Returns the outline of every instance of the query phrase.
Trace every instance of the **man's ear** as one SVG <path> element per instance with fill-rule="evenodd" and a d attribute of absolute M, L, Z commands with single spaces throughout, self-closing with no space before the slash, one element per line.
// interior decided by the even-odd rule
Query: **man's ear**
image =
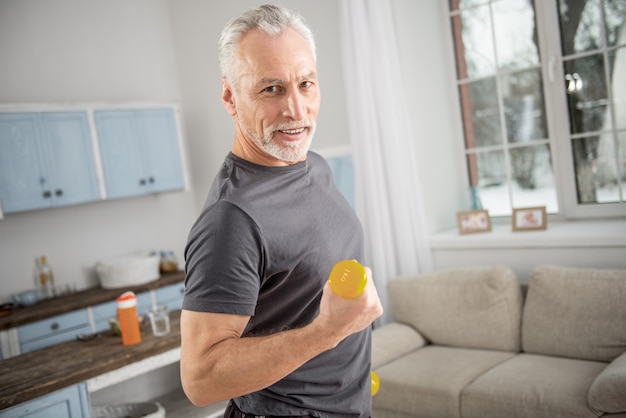
<path fill-rule="evenodd" d="M 222 98 L 223 104 L 228 113 L 232 116 L 236 116 L 235 96 L 231 87 L 228 82 L 225 76 L 222 80 L 223 89 Z"/>

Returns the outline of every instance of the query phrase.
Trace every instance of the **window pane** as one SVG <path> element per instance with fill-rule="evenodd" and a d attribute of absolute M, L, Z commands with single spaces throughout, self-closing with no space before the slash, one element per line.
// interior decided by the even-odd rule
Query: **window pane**
<path fill-rule="evenodd" d="M 610 128 L 610 118 L 606 117 L 608 101 L 603 57 L 600 53 L 589 56 L 564 62 L 564 67 L 566 87 L 570 117 L 570 129 L 573 134 L 587 132 L 591 132 Z"/>
<path fill-rule="evenodd" d="M 548 137 L 543 97 L 543 92 L 541 72 L 537 69 L 509 74 L 502 77 L 502 84 L 508 143 L 526 142 L 535 139 L 544 139 Z"/>
<path fill-rule="evenodd" d="M 508 215 L 512 214 L 509 193 L 509 188 L 507 182 L 506 171 L 503 151 L 491 151 L 489 152 L 483 152 L 472 155 L 468 155 L 468 159 L 474 157 L 477 164 L 478 172 L 478 182 L 477 193 L 483 208 L 488 209 L 491 216 Z"/>
<path fill-rule="evenodd" d="M 459 79 L 474 78 L 495 74 L 495 63 L 491 20 L 488 5 L 462 11 L 460 14 L 452 17 L 453 38 L 455 43 L 455 47 L 457 59 L 457 70 Z"/>
<path fill-rule="evenodd" d="M 511 149 L 510 154 L 513 185 L 512 190 L 514 207 L 546 206 L 549 213 L 554 213 L 558 212 L 558 204 L 552 167 L 550 156 L 550 151 L 548 145 L 540 145 L 536 146 L 529 146 Z"/>
<path fill-rule="evenodd" d="M 612 102 L 614 106 L 614 113 L 615 117 L 614 122 L 617 129 L 626 129 L 626 46 L 609 52 L 609 61 L 611 78 L 612 94 Z M 624 30 L 624 37 L 626 37 L 626 27 Z"/>
<path fill-rule="evenodd" d="M 599 137 L 597 151 L 597 157 L 594 163 L 594 178 L 597 197 L 597 201 L 601 203 L 616 202 L 620 201 L 620 182 L 623 191 L 626 174 L 625 170 L 626 166 L 626 132 L 621 132 L 616 135 L 617 142 L 614 142 L 613 136 L 609 134 L 604 134 Z M 625 196 L 622 194 L 621 199 L 624 200 Z"/>
<path fill-rule="evenodd" d="M 626 134 L 620 133 L 619 137 L 619 160 L 617 156 L 616 143 L 612 134 L 607 134 L 597 136 L 574 139 L 572 145 L 574 154 L 578 197 L 579 203 L 607 203 L 620 201 L 620 179 L 623 183 L 624 173 L 624 159 L 626 155 L 624 148 Z"/>
<path fill-rule="evenodd" d="M 626 1 L 622 0 L 605 0 L 604 4 L 606 28 L 607 44 L 609 47 L 619 45 L 626 45 Z"/>
<path fill-rule="evenodd" d="M 491 145 L 501 144 L 501 128 L 498 107 L 495 78 L 490 78 L 459 86 L 465 130 L 466 148 L 469 149 Z"/>
<path fill-rule="evenodd" d="M 560 0 L 559 5 L 561 37 L 563 55 L 570 55 L 582 52 L 596 50 L 603 46 L 602 29 L 602 18 L 599 0 Z"/>
<path fill-rule="evenodd" d="M 538 65 L 539 61 L 538 48 L 534 41 L 536 37 L 535 13 L 532 2 L 525 0 L 507 0 L 494 3 L 493 7 L 494 25 L 498 66 L 502 69 L 517 69 Z"/>

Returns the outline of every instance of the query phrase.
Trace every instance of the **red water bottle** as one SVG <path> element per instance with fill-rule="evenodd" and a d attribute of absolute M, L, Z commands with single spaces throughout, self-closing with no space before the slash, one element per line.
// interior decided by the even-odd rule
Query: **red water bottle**
<path fill-rule="evenodd" d="M 141 337 L 138 317 L 136 309 L 137 303 L 136 295 L 131 291 L 123 293 L 120 297 L 117 298 L 117 312 L 122 338 L 123 345 L 128 346 L 137 344 L 141 342 Z"/>

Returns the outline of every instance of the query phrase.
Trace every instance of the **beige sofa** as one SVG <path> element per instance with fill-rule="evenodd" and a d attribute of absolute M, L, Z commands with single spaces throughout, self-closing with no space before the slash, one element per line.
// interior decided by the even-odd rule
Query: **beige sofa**
<path fill-rule="evenodd" d="M 397 278 L 388 283 L 389 303 L 393 321 L 373 331 L 372 368 L 380 377 L 380 390 L 373 400 L 373 417 L 460 418 L 560 418 L 597 417 L 626 418 L 626 270 L 583 269 L 554 266 L 539 266 L 533 272 L 527 286 L 521 286 L 513 272 L 503 265 L 439 271 L 414 277 Z"/>

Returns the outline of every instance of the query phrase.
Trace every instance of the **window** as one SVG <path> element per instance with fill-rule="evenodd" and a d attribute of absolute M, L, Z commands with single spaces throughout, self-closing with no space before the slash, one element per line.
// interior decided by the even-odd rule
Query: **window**
<path fill-rule="evenodd" d="M 487 208 L 492 216 L 508 216 L 515 207 L 546 206 L 548 213 L 570 218 L 578 217 L 615 216 L 626 214 L 626 73 L 626 0 L 555 0 L 551 1 L 513 0 L 450 0 L 449 14 L 453 37 L 461 112 L 464 131 L 465 152 L 474 206 Z"/>

